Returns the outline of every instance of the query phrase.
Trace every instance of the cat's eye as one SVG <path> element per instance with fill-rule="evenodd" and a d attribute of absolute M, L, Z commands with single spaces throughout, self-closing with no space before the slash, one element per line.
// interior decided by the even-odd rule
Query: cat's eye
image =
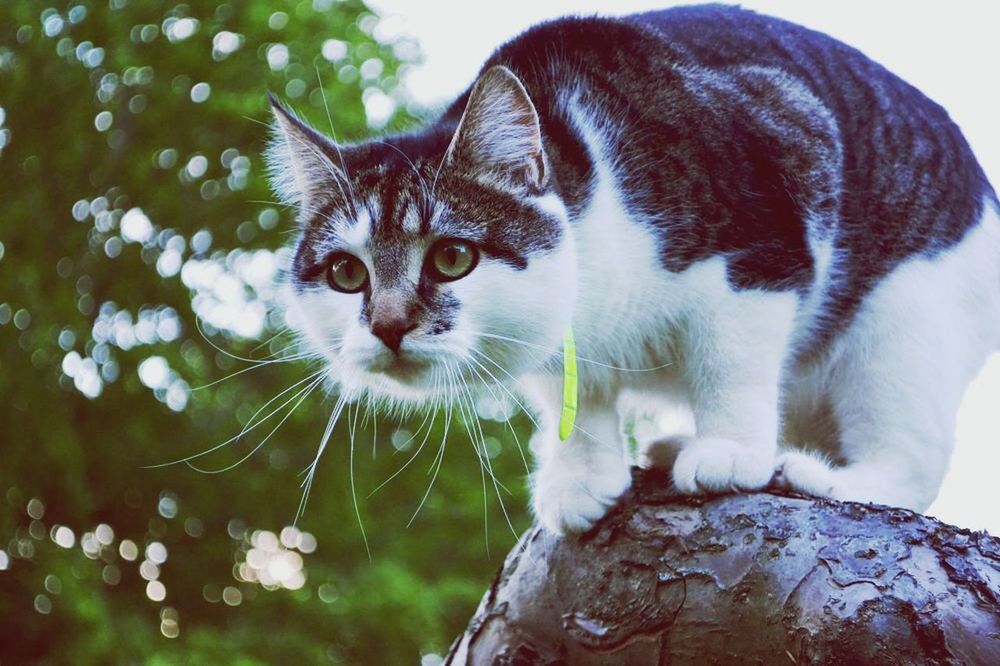
<path fill-rule="evenodd" d="M 428 269 L 434 278 L 440 281 L 451 281 L 459 279 L 469 274 L 478 263 L 479 255 L 477 248 L 471 243 L 455 239 L 444 239 L 434 244 L 428 255 Z"/>
<path fill-rule="evenodd" d="M 368 283 L 368 272 L 363 262 L 358 258 L 350 254 L 339 252 L 331 256 L 327 264 L 326 275 L 327 282 L 332 289 L 347 293 L 355 293 L 361 291 Z"/>

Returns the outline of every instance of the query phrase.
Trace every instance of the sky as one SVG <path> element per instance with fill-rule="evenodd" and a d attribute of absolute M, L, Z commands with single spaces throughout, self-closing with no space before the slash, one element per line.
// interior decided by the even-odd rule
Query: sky
<path fill-rule="evenodd" d="M 946 108 L 964 132 L 994 186 L 1000 187 L 1000 81 L 996 71 L 1000 61 L 1000 41 L 995 37 L 1000 20 L 1000 4 L 961 0 L 947 2 L 861 1 L 753 0 L 741 3 L 744 7 L 787 19 L 827 33 L 859 49 L 917 87 Z M 445 2 L 437 0 L 370 0 L 369 4 L 389 21 L 391 28 L 416 37 L 425 59 L 406 79 L 410 95 L 430 108 L 445 105 L 471 83 L 478 69 L 496 46 L 537 22 L 568 14 L 594 14 L 617 15 L 690 3 L 631 0 L 503 0 L 499 2 Z M 969 389 L 959 414 L 955 454 L 940 494 L 928 513 L 953 524 L 1000 535 L 1000 411 L 1000 354 L 995 354 Z"/>

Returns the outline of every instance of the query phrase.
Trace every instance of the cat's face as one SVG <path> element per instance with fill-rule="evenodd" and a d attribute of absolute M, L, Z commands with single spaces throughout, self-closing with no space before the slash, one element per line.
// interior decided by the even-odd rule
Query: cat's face
<path fill-rule="evenodd" d="M 472 384 L 504 382 L 553 358 L 568 324 L 575 294 L 574 258 L 564 205 L 549 188 L 537 117 L 522 87 L 508 70 L 492 70 L 479 79 L 458 128 L 445 134 L 432 132 L 340 148 L 276 105 L 277 135 L 271 150 L 272 176 L 278 193 L 299 206 L 301 228 L 291 275 L 293 319 L 314 350 L 328 359 L 330 375 L 348 395 L 368 394 L 408 404 L 465 398 L 460 380 Z"/>

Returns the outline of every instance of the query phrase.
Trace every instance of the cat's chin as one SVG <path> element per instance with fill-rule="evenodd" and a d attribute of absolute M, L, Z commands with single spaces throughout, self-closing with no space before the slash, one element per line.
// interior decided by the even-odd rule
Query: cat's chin
<path fill-rule="evenodd" d="M 423 382 L 426 376 L 430 374 L 433 364 L 425 360 L 416 359 L 411 356 L 400 356 L 380 355 L 367 364 L 363 369 L 367 374 L 382 376 L 404 384 L 418 384 Z"/>
<path fill-rule="evenodd" d="M 399 402 L 417 405 L 422 405 L 436 398 L 436 391 L 441 383 L 435 381 L 434 363 L 409 359 L 392 358 L 376 361 L 361 367 L 357 367 L 341 380 L 349 391 L 360 393 L 364 392 Z"/>
<path fill-rule="evenodd" d="M 420 377 L 406 381 L 390 375 L 365 373 L 364 380 L 364 389 L 370 394 L 399 403 L 418 407 L 432 402 L 438 397 L 433 384 L 427 379 Z"/>

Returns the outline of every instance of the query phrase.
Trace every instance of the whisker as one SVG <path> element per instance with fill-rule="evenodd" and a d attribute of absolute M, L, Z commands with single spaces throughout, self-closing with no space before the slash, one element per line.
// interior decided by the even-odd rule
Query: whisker
<path fill-rule="evenodd" d="M 286 327 L 281 328 L 283 329 L 277 331 L 271 336 L 250 350 L 250 353 L 253 353 L 265 346 L 268 345 L 281 335 L 288 333 L 292 333 L 292 331 Z"/>
<path fill-rule="evenodd" d="M 372 404 L 372 396 L 370 393 L 366 396 L 365 413 L 361 425 L 361 429 L 364 430 L 368 428 L 368 425 L 372 416 L 373 409 Z M 372 458 L 375 459 L 375 440 L 373 437 Z"/>
<path fill-rule="evenodd" d="M 357 421 L 360 413 L 360 406 L 356 403 L 354 403 L 349 406 L 349 433 L 351 438 L 354 439 L 356 434 L 358 425 Z"/>
<path fill-rule="evenodd" d="M 486 486 L 486 473 L 485 468 L 474 439 L 467 423 L 466 422 L 465 427 L 468 433 L 478 460 L 479 460 L 481 476 L 483 497 L 484 503 L 483 507 L 484 529 L 484 544 L 486 549 L 487 557 L 490 557 L 488 522 L 488 498 Z M 461 400 L 459 400 L 458 405 L 463 421 L 467 420 L 464 413 Z"/>
<path fill-rule="evenodd" d="M 574 424 L 574 431 L 579 431 L 603 448 L 605 448 L 611 451 L 616 451 L 616 447 L 601 440 L 580 426 L 578 422 Z M 510 390 L 502 383 L 496 381 L 496 385 L 505 390 L 508 394 L 520 407 L 529 417 L 538 429 L 541 429 L 538 424 L 524 406 Z M 483 352 L 473 349 L 474 353 L 482 357 L 496 366 L 516 382 L 521 383 L 495 361 Z M 469 356 L 469 360 L 473 361 L 485 371 L 489 372 L 487 368 Z"/>
<path fill-rule="evenodd" d="M 237 462 L 222 468 L 210 470 L 198 467 L 189 460 L 184 462 L 186 465 L 199 472 L 206 474 L 219 474 L 235 468 L 250 458 L 266 444 L 269 440 L 291 416 L 303 402 L 322 381 L 322 377 L 319 377 L 304 389 L 301 390 L 295 397 L 301 396 L 296 403 L 278 423 L 253 449 Z"/>
<path fill-rule="evenodd" d="M 343 396 L 339 396 L 323 434 L 316 454 L 312 462 L 304 471 L 306 477 L 302 482 L 303 491 L 297 511 L 292 525 L 297 525 L 299 519 L 303 514 L 310 494 L 313 481 L 320 457 L 324 451 L 343 410 L 346 402 Z"/>
<path fill-rule="evenodd" d="M 282 208 L 287 209 L 294 209 L 295 205 L 280 201 L 271 200 L 251 199 L 247 199 L 246 202 L 255 204 L 264 205 L 271 205 Z"/>
<path fill-rule="evenodd" d="M 246 115 L 240 114 L 240 117 L 248 121 L 259 124 L 265 127 L 270 127 L 269 124 L 260 120 Z"/>
<path fill-rule="evenodd" d="M 530 468 L 519 438 L 516 431 L 511 423 L 509 416 L 503 421 L 511 433 L 519 452 L 527 474 L 530 474 Z M 485 380 L 475 366 L 469 364 L 469 368 L 474 372 L 482 385 L 489 391 L 491 395 L 498 403 L 501 402 L 500 398 L 493 389 L 490 383 Z M 484 367 L 477 361 L 470 356 L 468 360 L 474 363 L 487 372 L 493 380 L 494 384 L 499 384 L 499 381 Z M 505 386 L 500 387 L 507 391 Z"/>
<path fill-rule="evenodd" d="M 354 194 L 348 169 L 339 142 L 336 137 L 336 132 L 325 91 L 318 65 L 314 64 L 316 74 L 328 121 L 330 125 L 331 136 L 339 158 L 344 174 L 344 179 L 351 194 L 349 201 L 353 217 L 358 218 L 357 211 L 355 192 Z"/>
<path fill-rule="evenodd" d="M 352 216 L 357 218 L 357 211 L 355 203 L 353 199 L 353 190 L 349 198 L 342 184 L 347 184 L 349 191 L 351 187 L 349 179 L 346 174 L 341 174 L 336 170 L 336 166 L 329 162 L 327 156 L 316 147 L 312 142 L 297 136 L 290 136 L 290 138 L 298 143 L 305 149 L 312 153 L 315 157 L 319 158 L 320 163 L 325 165 L 325 169 L 333 181 L 337 186 L 343 200 L 350 206 Z M 333 142 L 343 165 L 343 159 L 339 145 L 334 135 Z M 333 221 L 331 218 L 327 217 L 328 221 Z"/>
<path fill-rule="evenodd" d="M 624 372 L 651 372 L 663 369 L 671 366 L 671 363 L 665 363 L 654 367 L 644 368 L 628 368 L 605 363 L 577 355 L 577 361 L 609 369 Z M 520 344 L 530 348 L 535 348 L 549 353 L 553 355 L 562 356 L 563 352 L 561 348 L 555 349 L 550 348 L 534 343 L 507 336 L 484 332 L 480 332 L 478 335 L 485 338 L 494 339 Z"/>
<path fill-rule="evenodd" d="M 575 423 L 573 429 L 580 432 L 602 448 L 612 452 L 618 453 L 620 447 L 608 443 L 594 435 L 580 426 L 579 423 Z"/>
<path fill-rule="evenodd" d="M 281 355 L 295 348 L 306 344 L 303 340 L 296 340 L 260 358 L 261 361 L 267 361 L 279 358 L 292 358 Z M 322 351 L 335 348 L 332 346 L 323 350 L 318 350 L 312 349 L 307 346 L 307 351 L 300 351 L 291 356 L 300 357 L 307 356 L 310 354 L 317 355 Z M 266 344 L 270 344 L 277 336 L 291 331 L 283 331 L 278 333 L 267 341 L 253 348 L 250 353 L 255 352 Z M 341 342 L 343 338 L 336 336 L 331 336 L 329 341 L 335 343 Z"/>
<path fill-rule="evenodd" d="M 428 471 L 434 470 L 427 488 L 416 509 L 406 525 L 409 528 L 419 513 L 429 496 L 441 467 L 442 466 L 446 444 L 452 418 L 452 408 L 449 404 L 448 410 L 445 417 L 444 430 L 441 443 Z"/>
<path fill-rule="evenodd" d="M 371 142 L 380 144 L 392 149 L 401 156 L 408 164 L 413 173 L 415 174 L 425 201 L 429 202 L 432 198 L 432 193 L 427 189 L 426 181 L 409 156 L 398 147 L 386 141 L 372 138 Z"/>
<path fill-rule="evenodd" d="M 352 436 L 350 445 L 349 464 L 350 489 L 355 516 L 362 536 L 369 562 L 372 562 L 372 557 L 370 547 L 358 504 L 356 486 L 354 467 L 355 451 L 355 441 Z"/>
<path fill-rule="evenodd" d="M 168 462 L 151 465 L 142 466 L 143 469 L 154 469 L 191 461 L 209 454 L 222 448 L 238 440 L 251 431 L 268 420 L 296 398 L 301 393 L 297 393 L 272 411 L 266 416 L 255 422 L 256 417 L 271 404 L 290 391 L 311 380 L 321 381 L 326 369 L 321 369 L 296 382 L 276 395 L 261 406 L 250 418 L 247 423 L 238 434 L 219 444 L 196 454 Z"/>
<path fill-rule="evenodd" d="M 195 317 L 195 325 L 197 330 L 203 339 L 212 347 L 217 351 L 232 359 L 255 364 L 266 363 L 268 362 L 255 359 L 243 357 L 233 354 L 222 348 L 212 341 L 205 333 L 201 323 L 201 317 L 196 314 Z"/>
<path fill-rule="evenodd" d="M 492 481 L 500 507 L 508 526 L 515 538 L 519 536 L 513 526 L 500 493 L 501 488 L 510 495 L 510 492 L 496 477 L 486 446 L 485 436 L 482 429 L 481 420 L 476 412 L 472 393 L 464 379 L 460 376 L 463 385 L 462 387 L 468 400 L 467 404 L 469 412 L 473 418 L 479 436 L 482 452 L 480 459 L 480 463 L 488 473 Z M 475 437 L 472 431 L 467 427 L 475 450 Z M 488 538 L 487 533 L 487 553 L 489 553 Z"/>
<path fill-rule="evenodd" d="M 417 438 L 423 430 L 426 425 L 428 420 L 436 413 L 432 405 L 432 408 L 427 410 L 420 424 L 414 433 L 404 442 L 400 445 L 396 446 L 394 443 L 394 451 L 392 455 L 396 456 L 407 448 L 409 444 Z"/>
<path fill-rule="evenodd" d="M 466 405 L 466 413 L 475 427 L 475 433 L 469 433 L 475 444 L 474 434 L 478 434 L 484 460 L 494 483 L 499 485 L 508 495 L 512 494 L 508 488 L 493 476 L 490 458 L 486 454 L 485 436 L 479 416 L 475 409 L 474 398 L 468 386 L 468 384 L 460 375 L 460 379 L 463 385 L 462 388 L 465 393 L 465 398 L 460 397 Z"/>
<path fill-rule="evenodd" d="M 216 385 L 235 377 L 268 365 L 279 363 L 285 363 L 303 360 L 313 359 L 318 361 L 322 358 L 316 358 L 315 352 L 310 352 L 295 356 L 279 359 L 275 359 L 260 361 L 254 364 L 231 373 L 221 378 L 199 386 L 190 389 L 191 392 L 202 390 Z"/>
<path fill-rule="evenodd" d="M 400 468 L 375 488 L 368 496 L 369 498 L 375 494 L 383 487 L 403 472 L 419 455 L 428 441 L 431 434 L 438 415 L 439 408 L 436 397 L 418 429 L 396 453 L 403 449 L 408 444 L 418 437 L 426 424 L 428 426 L 427 431 L 419 445 L 414 452 Z M 436 366 L 433 370 L 433 382 L 431 394 L 435 396 L 437 395 L 440 380 L 439 370 Z"/>
<path fill-rule="evenodd" d="M 532 414 L 516 395 L 493 375 L 485 366 L 477 362 L 477 364 L 493 378 L 497 386 L 504 390 L 508 395 L 526 415 L 533 424 L 537 430 L 542 430 L 541 426 L 537 421 Z M 483 352 L 470 348 L 470 351 L 488 361 L 509 377 L 509 378 L 520 385 L 520 381 L 512 375 L 496 361 Z"/>
<path fill-rule="evenodd" d="M 391 481 L 401 474 L 419 455 L 428 441 L 438 414 L 437 410 L 428 413 L 428 416 L 434 415 L 432 419 L 425 435 L 421 442 L 413 454 L 407 459 L 405 463 L 390 476 L 377 486 L 368 496 L 370 498 Z M 424 426 L 422 426 L 413 437 L 407 441 L 412 441 Z"/>

